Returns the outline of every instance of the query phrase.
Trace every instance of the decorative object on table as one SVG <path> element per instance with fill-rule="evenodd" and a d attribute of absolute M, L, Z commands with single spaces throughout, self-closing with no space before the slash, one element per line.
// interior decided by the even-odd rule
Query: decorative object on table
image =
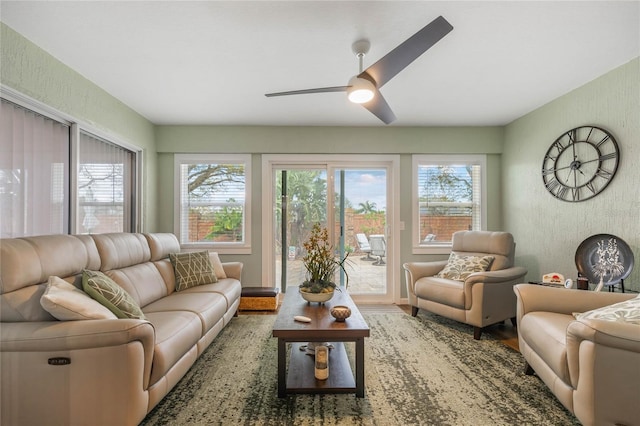
<path fill-rule="evenodd" d="M 303 245 L 306 251 L 303 259 L 303 263 L 307 272 L 307 278 L 299 287 L 300 295 L 309 303 L 314 302 L 323 303 L 331 299 L 334 291 L 338 286 L 333 282 L 336 270 L 339 268 L 345 273 L 347 286 L 348 286 L 348 275 L 344 266 L 349 254 L 347 253 L 344 258 L 340 259 L 336 258 L 334 254 L 334 248 L 329 242 L 329 235 L 327 229 L 321 227 L 319 223 L 313 225 L 309 239 Z"/>
<path fill-rule="evenodd" d="M 319 380 L 326 380 L 329 375 L 329 351 L 327 346 L 318 346 L 315 351 L 315 378 Z"/>
<path fill-rule="evenodd" d="M 634 265 L 634 257 L 632 251 L 625 241 L 613 235 L 607 234 L 596 234 L 584 240 L 579 246 L 575 255 L 575 259 L 576 265 L 580 274 L 587 277 L 591 283 L 599 283 L 595 290 L 599 291 L 605 286 L 609 286 L 611 290 L 614 285 L 621 284 L 622 292 L 624 292 L 624 281 L 630 274 Z"/>
<path fill-rule="evenodd" d="M 553 272 L 553 273 L 544 274 L 542 280 L 543 284 L 563 285 L 565 280 L 564 276 L 562 274 Z"/>
<path fill-rule="evenodd" d="M 330 350 L 334 349 L 334 345 L 328 342 L 309 342 L 305 345 L 303 345 L 299 346 L 299 350 L 302 351 L 306 352 L 307 355 L 315 356 L 316 350 L 316 348 L 321 347 L 321 346 L 326 347 Z"/>
<path fill-rule="evenodd" d="M 341 305 L 337 305 L 337 306 L 332 307 L 330 311 L 331 315 L 335 318 L 337 322 L 344 322 L 350 315 L 351 317 L 351 311 L 349 307 Z"/>
<path fill-rule="evenodd" d="M 545 154 L 542 165 L 542 178 L 546 189 L 555 197 L 563 201 L 572 202 L 583 201 L 594 197 L 604 190 L 613 178 L 617 170 L 619 162 L 619 151 L 617 142 L 609 132 L 596 126 L 582 126 L 567 131 L 555 140 Z"/>
<path fill-rule="evenodd" d="M 579 271 L 578 273 L 577 284 L 577 288 L 580 290 L 588 290 L 589 288 L 589 280 L 588 278 L 583 276 Z"/>
<path fill-rule="evenodd" d="M 574 283 L 572 279 L 566 279 L 564 283 L 564 287 L 568 289 L 570 289 L 574 287 Z"/>

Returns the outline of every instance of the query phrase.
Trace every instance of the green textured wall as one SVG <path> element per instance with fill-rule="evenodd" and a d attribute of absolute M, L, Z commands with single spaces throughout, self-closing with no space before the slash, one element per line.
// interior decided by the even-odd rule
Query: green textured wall
<path fill-rule="evenodd" d="M 517 243 L 517 262 L 529 269 L 528 280 L 538 280 L 545 272 L 558 272 L 575 279 L 577 272 L 574 257 L 579 244 L 591 235 L 602 233 L 617 235 L 628 243 L 635 257 L 635 268 L 625 285 L 640 291 L 640 166 L 640 63 L 640 59 L 636 59 L 526 115 L 506 126 L 503 156 L 503 214 L 505 229 L 514 233 Z M 568 129 L 585 125 L 595 125 L 609 130 L 618 141 L 621 158 L 617 173 L 607 188 L 596 197 L 582 202 L 570 203 L 557 200 L 547 192 L 542 183 L 541 168 L 543 157 L 553 141 Z"/>
<path fill-rule="evenodd" d="M 62 63 L 3 23 L 0 23 L 0 83 L 6 86 L 86 123 L 123 141 L 142 148 L 144 164 L 142 173 L 144 190 L 143 198 L 144 210 L 143 224 L 145 230 L 154 230 L 156 226 L 156 158 L 154 125 L 143 117 L 87 79 Z"/>

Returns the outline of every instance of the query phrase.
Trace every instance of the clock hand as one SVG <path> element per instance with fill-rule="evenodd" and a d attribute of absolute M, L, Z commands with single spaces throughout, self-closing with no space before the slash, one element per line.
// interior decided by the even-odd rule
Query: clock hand
<path fill-rule="evenodd" d="M 581 161 L 581 165 L 584 164 L 590 163 L 592 162 L 599 161 L 599 158 L 597 158 L 595 159 L 582 162 Z"/>

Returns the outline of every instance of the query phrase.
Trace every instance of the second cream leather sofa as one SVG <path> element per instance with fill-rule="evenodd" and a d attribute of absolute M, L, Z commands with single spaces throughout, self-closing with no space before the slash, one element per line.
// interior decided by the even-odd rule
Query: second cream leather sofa
<path fill-rule="evenodd" d="M 608 320 L 592 318 L 594 310 L 613 309 L 618 303 L 633 300 L 637 294 L 575 290 L 530 284 L 518 284 L 514 288 L 517 299 L 517 317 L 519 348 L 526 362 L 526 374 L 536 373 L 564 406 L 578 418 L 583 425 L 640 425 L 640 324 L 629 318 L 629 312 L 622 311 Z M 632 302 L 637 307 L 640 303 Z"/>
<path fill-rule="evenodd" d="M 178 241 L 173 234 L 114 233 L 91 235 L 54 235 L 0 240 L 0 311 L 1 425 L 136 425 L 171 390 L 236 313 L 240 300 L 242 263 L 236 262 L 222 264 L 227 277 L 216 282 L 176 292 L 174 271 L 167 255 L 181 251 Z M 147 319 L 112 319 L 69 321 L 58 321 L 42 308 L 40 301 L 49 276 L 57 276 L 81 288 L 82 269 L 102 271 L 128 292 L 142 308 Z"/>

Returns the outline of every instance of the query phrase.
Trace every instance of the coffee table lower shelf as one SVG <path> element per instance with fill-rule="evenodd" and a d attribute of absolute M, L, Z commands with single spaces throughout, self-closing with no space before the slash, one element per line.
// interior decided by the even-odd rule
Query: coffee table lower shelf
<path fill-rule="evenodd" d="M 307 344 L 305 343 L 292 343 L 290 360 L 287 372 L 286 386 L 285 390 L 279 387 L 279 396 L 282 397 L 289 393 L 311 393 L 315 394 L 336 393 L 360 393 L 353 375 L 349 361 L 343 342 L 330 343 L 335 347 L 329 351 L 329 377 L 325 380 L 317 380 L 315 377 L 315 362 L 314 357 L 307 355 L 305 351 L 300 350 L 300 346 Z"/>

